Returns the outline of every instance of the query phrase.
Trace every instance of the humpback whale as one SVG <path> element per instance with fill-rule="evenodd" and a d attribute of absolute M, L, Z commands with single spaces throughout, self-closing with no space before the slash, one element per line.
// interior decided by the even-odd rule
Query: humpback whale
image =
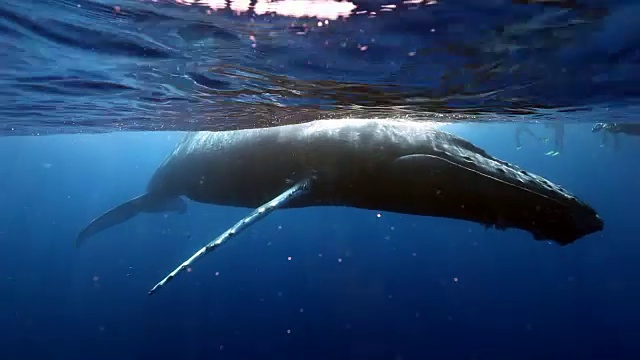
<path fill-rule="evenodd" d="M 459 137 L 433 128 L 432 124 L 417 121 L 381 119 L 342 119 L 338 120 L 318 120 L 307 123 L 266 128 L 211 132 L 204 131 L 187 134 L 151 177 L 145 193 L 108 211 L 94 220 L 81 231 L 76 241 L 78 246 L 97 233 L 125 221 L 142 212 L 185 211 L 184 197 L 198 202 L 254 209 L 251 213 L 198 251 L 155 286 L 148 294 L 153 293 L 180 272 L 188 268 L 194 260 L 236 236 L 247 227 L 277 209 L 323 206 L 341 206 L 390 212 L 465 220 L 500 229 L 514 228 L 530 232 L 535 240 L 549 240 L 561 245 L 567 245 L 589 234 L 603 230 L 604 223 L 594 209 L 558 185 L 509 163 L 491 156 L 486 151 Z"/>

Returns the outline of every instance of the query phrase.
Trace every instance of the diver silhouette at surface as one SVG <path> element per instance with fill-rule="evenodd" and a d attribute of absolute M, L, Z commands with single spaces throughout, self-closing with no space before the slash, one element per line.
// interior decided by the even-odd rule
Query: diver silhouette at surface
<path fill-rule="evenodd" d="M 564 128 L 564 124 L 560 123 L 555 123 L 551 124 L 546 124 L 545 127 L 548 128 L 552 128 L 554 131 L 554 149 L 548 152 L 544 155 L 552 156 L 556 156 L 560 154 L 564 147 L 564 137 L 565 133 Z M 548 138 L 537 136 L 525 123 L 520 123 L 516 125 L 515 136 L 516 147 L 518 150 L 522 148 L 522 135 L 525 133 L 537 140 L 546 143 L 548 142 Z"/>
<path fill-rule="evenodd" d="M 564 124 L 558 122 L 550 124 L 546 124 L 545 127 L 554 129 L 554 149 L 546 153 L 546 155 L 555 156 L 559 155 L 562 150 L 563 152 L 564 146 L 564 141 L 565 133 Z"/>
<path fill-rule="evenodd" d="M 529 135 L 535 139 L 539 141 L 542 141 L 543 139 L 535 134 L 526 124 L 522 123 L 518 123 L 516 126 L 515 133 L 515 137 L 516 147 L 518 150 L 522 148 L 522 134 L 525 133 Z"/>
<path fill-rule="evenodd" d="M 609 136 L 613 138 L 614 145 L 614 149 L 617 150 L 619 149 L 619 134 L 624 134 L 632 136 L 640 136 L 640 124 L 636 124 L 630 123 L 626 124 L 614 123 L 598 123 L 593 126 L 592 131 L 594 133 L 598 132 L 602 132 L 602 141 L 601 146 L 605 146 L 607 142 Z"/>

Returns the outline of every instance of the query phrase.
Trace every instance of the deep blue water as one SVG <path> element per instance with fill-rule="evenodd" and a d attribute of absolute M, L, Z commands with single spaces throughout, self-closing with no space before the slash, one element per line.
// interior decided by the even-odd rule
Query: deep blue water
<path fill-rule="evenodd" d="M 279 14 L 262 14 L 266 2 L 233 2 L 214 11 L 217 1 L 190 6 L 169 1 L 2 1 L 0 9 L 0 130 L 0 243 L 0 359 L 405 359 L 637 359 L 640 348 L 640 250 L 637 217 L 640 138 L 621 134 L 617 145 L 590 130 L 595 122 L 637 122 L 640 7 L 633 1 L 513 1 L 406 3 L 399 1 L 374 1 L 321 5 L 315 18 L 294 17 L 294 11 L 314 9 L 313 5 L 273 7 Z M 187 214 L 144 214 L 105 232 L 78 249 L 73 245 L 77 234 L 90 220 L 107 209 L 142 193 L 150 176 L 183 135 L 175 130 L 228 129 L 272 126 L 338 116 L 412 117 L 442 123 L 442 129 L 458 134 L 493 155 L 558 183 L 594 207 L 605 221 L 605 229 L 562 248 L 518 230 L 499 231 L 463 221 L 330 207 L 276 211 L 216 252 L 208 255 L 155 296 L 146 296 L 149 288 L 203 245 L 247 214 L 249 210 L 188 202 Z M 545 154 L 556 147 L 553 128 L 537 122 L 564 123 L 564 146 L 556 157 Z M 520 149 L 515 138 L 516 124 L 506 122 L 523 121 L 544 143 L 523 135 Z"/>

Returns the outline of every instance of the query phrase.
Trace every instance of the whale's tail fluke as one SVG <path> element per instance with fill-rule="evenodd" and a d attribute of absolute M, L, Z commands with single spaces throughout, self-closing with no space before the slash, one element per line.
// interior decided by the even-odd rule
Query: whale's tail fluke
<path fill-rule="evenodd" d="M 90 237 L 109 228 L 124 222 L 132 218 L 139 213 L 144 212 L 148 213 L 161 212 L 175 212 L 184 213 L 186 210 L 186 204 L 182 198 L 178 197 L 163 197 L 155 194 L 147 193 L 134 198 L 109 210 L 93 220 L 81 231 L 76 239 L 76 247 L 80 246 Z"/>

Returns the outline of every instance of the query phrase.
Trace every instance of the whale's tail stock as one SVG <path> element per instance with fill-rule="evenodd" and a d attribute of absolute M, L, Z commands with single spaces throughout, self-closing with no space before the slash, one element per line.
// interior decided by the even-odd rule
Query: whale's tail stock
<path fill-rule="evenodd" d="M 165 197 L 150 193 L 146 193 L 110 209 L 90 222 L 79 234 L 76 239 L 75 246 L 79 247 L 89 238 L 96 234 L 126 221 L 141 213 L 173 212 L 184 213 L 187 207 L 185 201 L 179 197 Z"/>

